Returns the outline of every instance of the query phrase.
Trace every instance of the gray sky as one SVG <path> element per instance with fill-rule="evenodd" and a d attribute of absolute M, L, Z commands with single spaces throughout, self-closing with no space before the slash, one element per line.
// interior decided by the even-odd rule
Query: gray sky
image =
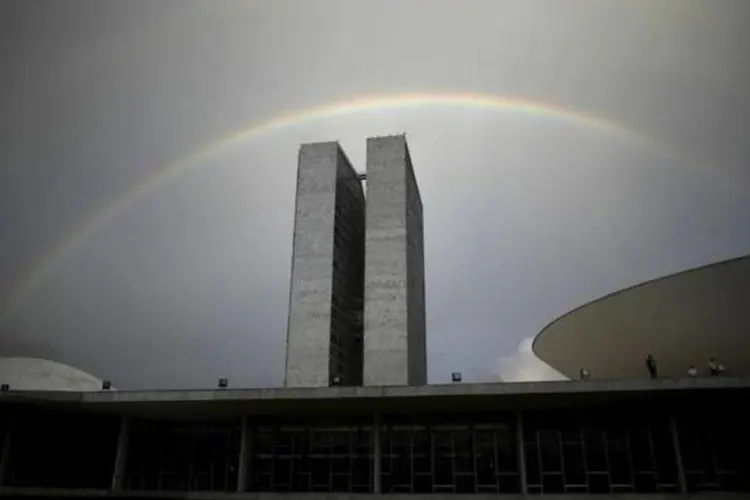
<path fill-rule="evenodd" d="M 555 317 L 591 299 L 650 278 L 750 252 L 750 34 L 748 1 L 459 1 L 152 1 L 6 0 L 0 3 L 0 350 L 1 356 L 39 356 L 74 365 L 125 388 L 213 386 L 218 376 L 229 376 L 233 386 L 279 385 L 282 379 L 297 148 L 300 142 L 339 140 L 356 166 L 363 169 L 366 136 L 407 132 L 425 209 L 429 381 L 447 382 L 451 371 L 463 371 L 466 380 L 522 379 L 546 376 L 528 351 L 528 339 Z M 408 105 L 340 109 L 338 115 L 321 112 L 207 151 L 209 143 L 305 110 L 369 97 L 384 100 L 402 93 L 436 97 Z M 113 210 L 111 205 L 170 165 L 188 158 L 185 168 Z M 485 97 L 450 101 L 435 98 L 446 93 Z M 481 106 L 491 98 L 508 100 L 505 106 Z M 548 110 L 565 107 L 568 118 Z"/>

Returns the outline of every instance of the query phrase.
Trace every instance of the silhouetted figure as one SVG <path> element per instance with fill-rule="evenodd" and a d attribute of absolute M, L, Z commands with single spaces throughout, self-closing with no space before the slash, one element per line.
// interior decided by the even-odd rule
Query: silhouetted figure
<path fill-rule="evenodd" d="M 693 365 L 691 365 L 688 370 L 688 375 L 691 377 L 696 377 L 698 373 L 698 372 L 695 366 Z"/>
<path fill-rule="evenodd" d="M 581 368 L 580 371 L 580 379 L 582 380 L 586 380 L 590 379 L 590 372 L 585 368 Z"/>
<path fill-rule="evenodd" d="M 654 358 L 651 354 L 648 354 L 647 358 L 646 359 L 646 365 L 651 379 L 656 379 L 657 377 L 657 364 Z"/>
<path fill-rule="evenodd" d="M 717 376 L 724 372 L 725 369 L 724 366 L 719 363 L 716 362 L 715 358 L 711 357 L 708 362 L 709 371 L 712 376 Z"/>

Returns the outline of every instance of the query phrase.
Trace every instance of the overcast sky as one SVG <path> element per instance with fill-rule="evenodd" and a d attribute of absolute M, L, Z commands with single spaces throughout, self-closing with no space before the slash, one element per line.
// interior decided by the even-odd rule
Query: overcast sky
<path fill-rule="evenodd" d="M 549 376 L 529 352 L 529 339 L 556 317 L 591 299 L 660 275 L 750 253 L 750 1 L 732 1 L 385 1 L 3 0 L 0 13 L 0 356 L 39 356 L 71 364 L 124 388 L 213 386 L 218 376 L 229 376 L 232 386 L 273 386 L 282 383 L 297 151 L 301 142 L 339 140 L 357 168 L 364 169 L 365 137 L 406 131 L 424 204 L 429 381 L 448 382 L 451 371 L 463 371 L 465 380 L 530 379 Z M 317 112 L 209 150 L 207 146 L 249 128 L 366 97 L 383 101 L 400 94 L 436 96 L 406 105 L 338 108 L 338 113 Z M 131 197 L 127 195 L 177 161 L 187 167 Z M 493 99 L 506 99 L 504 107 L 476 105 Z M 475 95 L 473 99 L 438 99 L 447 94 Z"/>

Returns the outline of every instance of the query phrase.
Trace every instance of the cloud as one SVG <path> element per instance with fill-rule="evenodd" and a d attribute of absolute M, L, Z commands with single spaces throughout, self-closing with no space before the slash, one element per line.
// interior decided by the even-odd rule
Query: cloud
<path fill-rule="evenodd" d="M 532 348 L 533 338 L 529 337 L 522 340 L 515 354 L 508 356 L 500 357 L 497 361 L 493 371 L 503 382 L 523 382 L 557 380 L 566 380 L 566 377 L 544 362 L 534 354 Z"/>

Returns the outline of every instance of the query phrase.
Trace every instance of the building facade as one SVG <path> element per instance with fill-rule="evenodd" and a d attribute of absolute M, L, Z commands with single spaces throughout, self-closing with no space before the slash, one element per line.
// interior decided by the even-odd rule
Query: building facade
<path fill-rule="evenodd" d="M 338 143 L 328 142 L 304 145 L 300 147 L 295 208 L 292 264 L 286 358 L 285 387 L 319 387 L 337 383 L 343 385 L 362 385 L 362 308 L 364 284 L 364 244 L 365 202 L 364 193 L 358 176 Z"/>
<path fill-rule="evenodd" d="M 371 138 L 367 140 L 367 213 L 365 275 L 364 385 L 424 385 L 427 381 L 425 318 L 425 293 L 422 204 L 405 135 Z"/>
<path fill-rule="evenodd" d="M 399 494 L 416 498 L 441 498 L 434 495 L 514 496 L 561 495 L 568 498 L 629 494 L 631 498 L 746 498 L 750 490 L 750 437 L 748 408 L 737 403 L 750 395 L 749 378 L 709 377 L 634 381 L 574 381 L 519 384 L 456 384 L 449 386 L 395 387 L 333 387 L 298 389 L 68 393 L 0 392 L 0 497 L 29 498 L 268 498 L 262 494 L 336 494 L 343 500 L 353 495 Z"/>
<path fill-rule="evenodd" d="M 331 385 L 421 385 L 426 383 L 425 295 L 422 204 L 405 136 L 401 135 L 367 139 L 367 199 L 357 174 L 339 145 L 333 142 L 304 145 L 300 147 L 296 199 L 285 382 L 286 387 L 317 387 Z"/>

